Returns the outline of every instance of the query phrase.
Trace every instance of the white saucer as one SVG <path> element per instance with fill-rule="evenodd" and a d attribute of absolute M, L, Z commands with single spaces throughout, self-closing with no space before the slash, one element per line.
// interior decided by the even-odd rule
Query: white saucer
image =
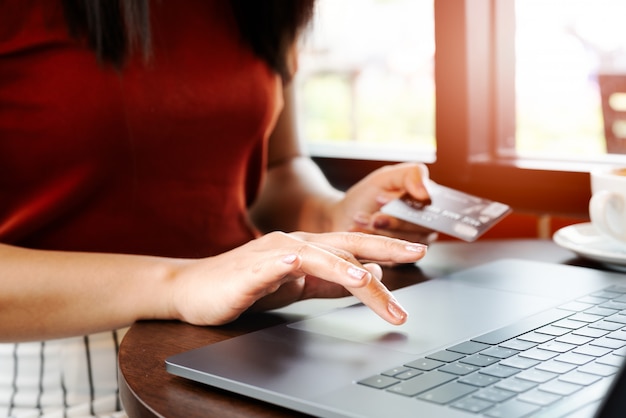
<path fill-rule="evenodd" d="M 560 229 L 554 234 L 553 239 L 555 243 L 562 247 L 572 251 L 581 257 L 591 259 L 605 264 L 609 267 L 626 273 L 626 246 L 601 234 L 595 229 L 591 223 L 582 223 L 565 227 Z"/>

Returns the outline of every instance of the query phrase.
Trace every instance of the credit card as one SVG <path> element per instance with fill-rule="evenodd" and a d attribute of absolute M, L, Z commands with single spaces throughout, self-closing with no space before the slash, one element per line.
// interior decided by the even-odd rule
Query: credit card
<path fill-rule="evenodd" d="M 506 204 L 476 196 L 454 189 L 440 185 L 428 179 L 425 185 L 431 197 L 431 204 L 425 205 L 407 195 L 389 202 L 381 208 L 382 212 L 403 220 L 470 242 L 474 241 L 506 216 L 513 210 Z"/>

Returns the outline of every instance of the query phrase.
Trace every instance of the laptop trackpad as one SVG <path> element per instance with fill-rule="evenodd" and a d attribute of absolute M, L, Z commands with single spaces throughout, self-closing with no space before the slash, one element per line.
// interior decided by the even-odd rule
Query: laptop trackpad
<path fill-rule="evenodd" d="M 464 341 L 559 304 L 558 299 L 494 289 L 480 288 L 458 282 L 443 280 L 433 280 L 393 292 L 397 299 L 409 313 L 409 319 L 405 324 L 398 326 L 388 324 L 362 304 L 341 309 L 322 315 L 290 324 L 289 327 L 352 341 L 376 345 L 412 354 L 419 354 L 447 347 L 455 343 Z"/>

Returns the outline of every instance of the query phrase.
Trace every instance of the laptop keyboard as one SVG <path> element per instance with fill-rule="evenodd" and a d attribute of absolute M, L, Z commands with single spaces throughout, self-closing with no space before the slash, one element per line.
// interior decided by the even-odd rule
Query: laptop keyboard
<path fill-rule="evenodd" d="M 517 418 L 541 413 L 547 409 L 562 404 L 571 409 L 600 399 L 626 356 L 626 286 L 612 286 L 506 327 L 488 333 L 391 369 L 356 383 L 406 397 L 411 397 L 492 418 Z M 579 397 L 561 404 L 557 402 L 569 396 Z"/>

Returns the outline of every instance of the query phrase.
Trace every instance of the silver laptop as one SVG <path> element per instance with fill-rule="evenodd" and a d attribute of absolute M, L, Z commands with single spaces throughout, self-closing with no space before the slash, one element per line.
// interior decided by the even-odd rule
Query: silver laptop
<path fill-rule="evenodd" d="M 400 327 L 389 325 L 361 304 L 335 310 L 325 314 L 247 334 L 170 357 L 166 361 L 167 370 L 172 374 L 319 417 L 500 417 L 511 418 L 531 416 L 552 417 L 600 417 L 624 416 L 626 400 L 626 383 L 620 372 L 626 353 L 626 275 L 579 267 L 519 260 L 505 259 L 397 290 L 394 295 L 410 314 L 408 322 Z"/>

